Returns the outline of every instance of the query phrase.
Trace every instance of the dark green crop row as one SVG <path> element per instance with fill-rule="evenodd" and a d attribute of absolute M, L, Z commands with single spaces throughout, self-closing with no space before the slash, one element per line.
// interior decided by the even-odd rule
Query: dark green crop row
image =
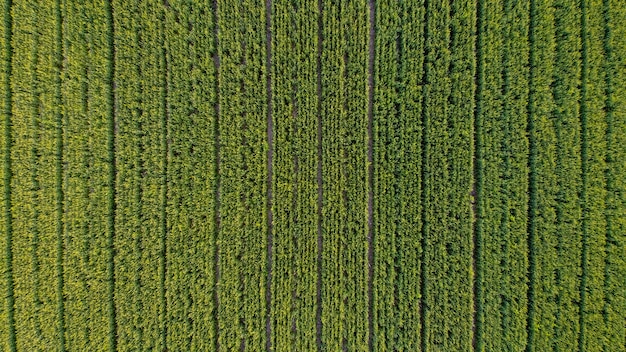
<path fill-rule="evenodd" d="M 374 268 L 372 310 L 374 346 L 374 351 L 419 350 L 421 338 L 420 301 L 421 295 L 420 286 L 422 223 L 421 213 L 422 123 L 422 84 L 425 8 L 421 2 L 377 1 L 375 11 L 376 25 L 373 128 L 374 191 Z"/>
<path fill-rule="evenodd" d="M 626 338 L 626 330 L 623 325 L 626 319 L 626 272 L 626 203 L 626 148 L 626 87 L 623 82 L 626 82 L 626 42 L 622 39 L 626 37 L 626 6 L 619 0 L 603 0 L 604 31 L 603 46 L 605 57 L 603 61 L 603 68 L 605 81 L 604 88 L 606 128 L 606 161 L 607 167 L 604 172 L 607 191 L 605 216 L 606 222 L 606 234 L 604 282 L 604 301 L 602 313 L 606 331 L 603 335 L 603 347 L 605 351 L 623 349 Z"/>
<path fill-rule="evenodd" d="M 529 20 L 528 3 L 520 2 L 485 0 L 479 4 L 478 75 L 478 86 L 475 130 L 476 140 L 476 218 L 475 229 L 477 250 L 476 265 L 477 272 L 476 303 L 476 349 L 480 351 L 522 351 L 526 345 L 527 279 L 528 253 L 526 237 L 527 225 L 528 143 L 525 117 L 528 95 L 528 40 Z"/>
<path fill-rule="evenodd" d="M 318 185 L 317 175 L 318 151 L 318 111 L 317 74 L 318 21 L 319 15 L 317 0 L 274 1 L 271 24 L 272 46 L 272 113 L 274 132 L 273 177 L 272 183 L 273 237 L 271 328 L 271 346 L 276 351 L 309 351 L 317 349 L 317 299 Z"/>
<path fill-rule="evenodd" d="M 365 351 L 368 347 L 368 307 L 367 178 L 367 89 L 368 35 L 369 31 L 367 2 L 363 1 L 333 3 L 329 1 L 322 1 L 322 34 L 321 95 L 323 192 L 322 225 L 323 237 L 322 270 L 322 345 L 326 351 Z"/>

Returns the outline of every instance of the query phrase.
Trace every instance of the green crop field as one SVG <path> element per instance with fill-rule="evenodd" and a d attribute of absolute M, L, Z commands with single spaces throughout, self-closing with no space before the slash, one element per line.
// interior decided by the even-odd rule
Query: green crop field
<path fill-rule="evenodd" d="M 626 0 L 1 0 L 2 24 L 0 43 L 0 189 L 0 351 L 82 351 L 455 352 L 626 352 Z"/>

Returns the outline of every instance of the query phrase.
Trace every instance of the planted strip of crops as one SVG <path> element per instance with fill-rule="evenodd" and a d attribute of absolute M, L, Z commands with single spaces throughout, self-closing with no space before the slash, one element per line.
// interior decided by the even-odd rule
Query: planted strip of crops
<path fill-rule="evenodd" d="M 477 350 L 523 350 L 526 343 L 526 321 L 527 299 L 526 272 L 528 263 L 526 238 L 527 222 L 528 140 L 523 137 L 527 129 L 526 108 L 528 93 L 528 4 L 486 0 L 483 5 L 481 24 L 482 45 L 479 49 L 482 54 L 482 77 L 476 126 L 479 181 L 476 191 L 478 211 L 476 229 L 479 240 L 480 281 L 479 282 L 481 294 L 477 303 L 480 325 L 477 341 Z"/>
<path fill-rule="evenodd" d="M 421 219 L 421 84 L 423 64 L 423 24 L 424 7 L 420 4 L 392 1 L 377 2 L 376 15 L 376 53 L 374 85 L 374 156 L 374 272 L 373 287 L 374 351 L 419 349 L 420 336 L 419 299 L 420 293 Z"/>
<path fill-rule="evenodd" d="M 272 347 L 277 351 L 295 350 L 307 351 L 316 349 L 317 210 L 317 111 L 318 101 L 317 92 L 317 26 L 318 12 L 317 1 L 302 0 L 294 2 L 275 1 L 272 18 L 272 84 L 274 129 L 273 206 L 273 248 L 274 252 L 272 275 Z"/>
<path fill-rule="evenodd" d="M 54 95 L 53 110 L 55 130 L 55 189 L 56 251 L 56 265 L 55 265 L 57 280 L 57 312 L 59 328 L 58 334 L 59 340 L 59 350 L 66 351 L 65 299 L 63 292 L 64 286 L 64 222 L 63 215 L 64 211 L 63 170 L 64 129 L 62 108 L 62 84 L 61 84 L 63 65 L 63 55 L 62 18 L 61 0 L 55 0 L 54 5 L 53 14 L 55 18 L 54 24 L 55 32 L 53 61 L 54 87 Z"/>
<path fill-rule="evenodd" d="M 218 52 L 220 60 L 220 70 L 218 78 L 220 87 L 220 213 L 221 221 L 218 235 L 220 279 L 218 289 L 219 308 L 218 315 L 219 330 L 218 345 L 225 350 L 243 349 L 253 351 L 265 349 L 266 345 L 267 232 L 267 137 L 266 16 L 256 1 L 220 0 L 217 5 L 218 13 Z"/>
<path fill-rule="evenodd" d="M 64 218 L 65 233 L 64 278 L 65 312 L 67 349 L 72 350 L 94 350 L 110 348 L 109 336 L 108 295 L 108 240 L 106 235 L 108 228 L 109 211 L 106 206 L 110 191 L 107 176 L 112 166 L 107 158 L 108 115 L 112 105 L 107 99 L 108 84 L 105 70 L 100 69 L 108 64 L 108 50 L 106 17 L 104 1 L 83 3 L 76 1 L 66 1 L 63 11 L 64 70 L 62 90 L 64 122 L 64 191 L 65 195 Z"/>
<path fill-rule="evenodd" d="M 605 201 L 607 194 L 604 173 L 606 166 L 605 160 L 606 146 L 606 123 L 604 111 L 603 63 L 602 38 L 604 34 L 602 4 L 601 0 L 591 0 L 582 2 L 582 73 L 580 110 L 582 142 L 581 148 L 582 184 L 581 200 L 583 208 L 582 227 L 582 276 L 580 290 L 581 291 L 579 351 L 601 351 L 606 332 L 602 315 L 604 307 L 604 294 L 603 290 L 606 237 Z"/>
<path fill-rule="evenodd" d="M 623 39 L 626 35 L 626 9 L 620 1 L 606 0 L 603 2 L 604 22 L 604 51 L 606 56 L 604 63 L 606 106 L 606 160 L 607 168 L 605 174 L 607 186 L 606 211 L 606 254 L 604 288 L 605 302 L 603 310 L 603 315 L 607 333 L 605 337 L 603 347 L 605 351 L 623 349 L 626 338 L 626 330 L 623 325 L 626 320 L 626 283 L 624 279 L 626 275 L 626 235 L 626 219 L 624 215 L 626 211 L 626 166 L 624 162 L 626 155 L 624 148 L 626 143 L 626 88 L 623 83 L 626 79 L 626 44 Z"/>
<path fill-rule="evenodd" d="M 158 294 L 162 281 L 160 276 L 163 230 L 162 222 L 164 162 L 162 140 L 164 113 L 163 91 L 164 87 L 164 75 L 161 25 L 162 21 L 162 3 L 158 1 L 140 1 L 134 2 L 121 1 L 113 3 L 115 27 L 116 67 L 115 71 L 117 116 L 116 158 L 117 176 L 116 180 L 115 269 L 115 287 L 117 330 L 117 348 L 124 349 L 138 346 L 144 349 L 161 349 L 164 311 L 162 296 Z"/>
<path fill-rule="evenodd" d="M 527 351 L 542 351 L 551 349 L 550 339 L 555 322 L 557 306 L 556 304 L 557 286 L 554 275 L 557 260 L 556 243 L 556 199 L 558 188 L 554 161 L 556 160 L 556 135 L 552 113 L 555 107 L 551 89 L 555 57 L 554 12 L 550 1 L 532 1 L 531 6 L 531 26 L 529 30 L 530 59 L 528 118 L 528 128 L 531 142 L 530 157 L 529 245 L 530 267 L 528 321 L 528 336 Z"/>
<path fill-rule="evenodd" d="M 471 266 L 472 244 L 470 191 L 471 187 L 472 133 L 474 101 L 474 42 L 473 32 L 476 10 L 474 1 L 461 1 L 449 4 L 444 2 L 428 2 L 427 30 L 424 99 L 423 108 L 425 141 L 424 146 L 424 206 L 425 215 L 424 232 L 424 260 L 430 264 L 425 266 L 423 301 L 424 326 L 423 349 L 446 350 L 471 350 L 472 336 L 472 299 Z"/>
<path fill-rule="evenodd" d="M 0 172 L 0 177 L 3 183 L 2 198 L 2 213 L 0 217 L 0 226 L 4 234 L 1 240 L 0 249 L 0 271 L 3 283 L 0 302 L 0 349 L 10 351 L 16 351 L 15 338 L 14 306 L 13 289 L 12 250 L 11 246 L 12 240 L 11 181 L 12 169 L 11 171 L 12 105 L 11 76 L 12 72 L 12 37 L 13 27 L 11 13 L 12 1 L 8 0 L 2 3 L 3 27 L 3 35 L 0 41 L 0 60 L 3 66 L 0 75 L 4 91 L 4 96 L 0 103 L 0 110 L 2 115 L 0 125 L 0 148 L 3 154 L 3 166 Z"/>
<path fill-rule="evenodd" d="M 581 16 L 578 1 L 560 0 L 555 2 L 555 23 L 556 51 L 554 77 L 552 92 L 556 106 L 553 112 L 557 141 L 557 149 L 555 171 L 558 185 L 556 217 L 557 233 L 556 247 L 557 251 L 556 283 L 558 287 L 557 301 L 556 324 L 551 343 L 561 349 L 570 350 L 577 348 L 579 332 L 579 312 L 581 264 L 581 209 L 578 194 L 581 186 L 580 129 L 579 100 L 581 44 L 580 35 Z"/>
<path fill-rule="evenodd" d="M 367 191 L 367 110 L 368 14 L 366 1 L 334 3 L 323 1 L 323 26 L 322 33 L 324 46 L 322 61 L 322 129 L 324 197 L 322 221 L 324 250 L 322 260 L 322 347 L 330 351 L 348 350 L 361 351 L 368 349 L 368 326 Z"/>
<path fill-rule="evenodd" d="M 167 140 L 167 227 L 166 238 L 167 260 L 166 294 L 167 298 L 167 349 L 172 351 L 195 350 L 211 350 L 215 342 L 214 315 L 214 236 L 215 138 L 214 134 L 215 112 L 215 68 L 212 56 L 216 53 L 212 35 L 213 26 L 210 3 L 198 4 L 188 1 L 168 1 L 165 7 L 165 42 L 167 54 L 167 112 L 165 118 Z"/>
<path fill-rule="evenodd" d="M 12 180 L 13 198 L 18 206 L 13 206 L 13 266 L 15 274 L 15 303 L 17 348 L 28 350 L 63 348 L 60 339 L 62 330 L 58 314 L 59 292 L 57 267 L 58 231 L 56 170 L 57 162 L 58 102 L 56 98 L 58 82 L 57 45 L 55 4 L 51 2 L 21 1 L 15 3 L 12 11 L 14 23 L 13 45 L 14 49 L 13 64 L 13 128 L 15 143 L 11 156 L 15 176 Z"/>

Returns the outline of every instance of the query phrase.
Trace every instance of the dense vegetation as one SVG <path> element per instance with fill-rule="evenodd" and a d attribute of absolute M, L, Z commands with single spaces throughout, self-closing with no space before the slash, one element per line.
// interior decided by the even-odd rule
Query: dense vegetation
<path fill-rule="evenodd" d="M 444 1 L 216 0 L 3 0 L 2 5 L 0 130 L 1 170 L 0 229 L 0 351 L 514 351 L 626 351 L 626 40 L 626 4 L 618 0 L 448 0 Z"/>

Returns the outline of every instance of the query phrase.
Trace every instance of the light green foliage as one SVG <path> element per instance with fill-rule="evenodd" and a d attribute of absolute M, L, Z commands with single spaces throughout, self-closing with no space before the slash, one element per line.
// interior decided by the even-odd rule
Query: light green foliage
<path fill-rule="evenodd" d="M 366 0 L 344 1 L 318 0 L 3 0 L 2 5 L 0 143 L 2 194 L 0 204 L 0 351 L 433 351 L 621 351 L 626 349 L 626 45 L 626 7 L 621 0 Z"/>
<path fill-rule="evenodd" d="M 272 345 L 275 351 L 316 351 L 317 259 L 318 182 L 317 178 L 318 146 L 317 123 L 319 98 L 317 92 L 318 8 L 316 0 L 294 1 L 274 1 L 272 20 L 272 115 L 274 123 L 274 154 L 272 187 L 273 191 L 272 211 L 273 215 L 272 322 Z"/>

